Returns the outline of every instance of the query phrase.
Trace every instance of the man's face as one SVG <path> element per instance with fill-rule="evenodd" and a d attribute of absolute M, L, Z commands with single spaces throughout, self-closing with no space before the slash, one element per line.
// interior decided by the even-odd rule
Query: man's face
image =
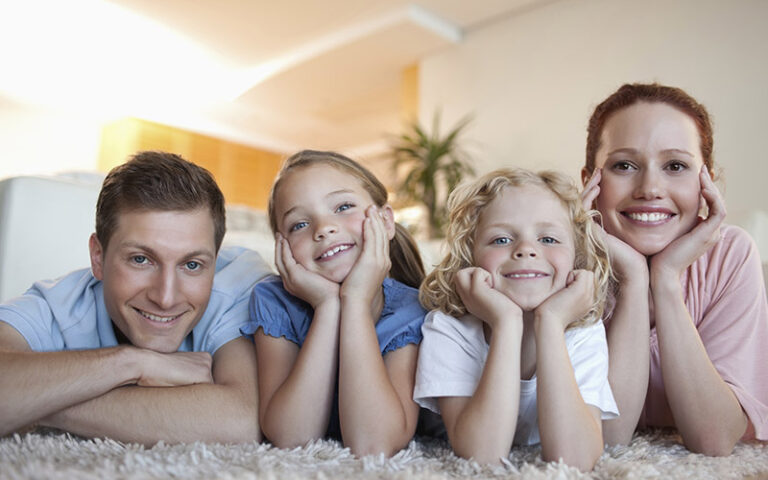
<path fill-rule="evenodd" d="M 201 318 L 208 304 L 215 272 L 216 252 L 214 237 L 214 223 L 210 212 L 204 208 L 185 211 L 168 211 L 134 210 L 119 213 L 117 224 L 105 252 L 94 233 L 89 243 L 93 275 L 103 283 L 105 305 L 113 323 L 134 346 L 165 353 L 177 351 L 182 342 Z"/>

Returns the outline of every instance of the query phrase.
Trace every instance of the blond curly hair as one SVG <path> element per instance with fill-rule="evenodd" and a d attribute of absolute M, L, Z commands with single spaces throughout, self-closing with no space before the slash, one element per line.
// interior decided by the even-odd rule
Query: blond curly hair
<path fill-rule="evenodd" d="M 466 314 L 467 310 L 454 287 L 455 276 L 459 270 L 475 265 L 473 252 L 478 220 L 486 206 L 496 198 L 504 188 L 531 185 L 539 186 L 552 192 L 559 198 L 571 219 L 575 244 L 575 254 L 574 269 L 582 269 L 594 272 L 594 293 L 593 303 L 588 313 L 578 321 L 571 324 L 569 328 L 591 324 L 602 317 L 613 279 L 606 246 L 600 237 L 596 235 L 594 218 L 600 214 L 596 211 L 583 209 L 578 189 L 572 179 L 564 174 L 552 171 L 535 172 L 517 168 L 507 168 L 493 171 L 469 183 L 462 185 L 452 192 L 448 201 L 449 219 L 446 236 L 449 252 L 426 278 L 420 288 L 419 297 L 423 306 L 428 309 L 436 309 L 456 317 Z"/>

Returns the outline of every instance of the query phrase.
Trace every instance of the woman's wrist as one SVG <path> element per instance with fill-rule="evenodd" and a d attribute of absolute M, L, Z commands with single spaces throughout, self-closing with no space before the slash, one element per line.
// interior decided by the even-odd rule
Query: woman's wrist
<path fill-rule="evenodd" d="M 652 291 L 664 288 L 674 288 L 675 286 L 680 287 L 680 280 L 679 280 L 681 272 L 674 268 L 670 268 L 661 262 L 654 262 L 652 258 L 650 265 L 649 282 Z"/>
<path fill-rule="evenodd" d="M 652 268 L 650 278 L 650 290 L 654 298 L 658 298 L 660 294 L 666 296 L 673 295 L 679 295 L 682 291 L 682 287 L 680 283 L 680 274 L 674 270 L 662 268 Z"/>

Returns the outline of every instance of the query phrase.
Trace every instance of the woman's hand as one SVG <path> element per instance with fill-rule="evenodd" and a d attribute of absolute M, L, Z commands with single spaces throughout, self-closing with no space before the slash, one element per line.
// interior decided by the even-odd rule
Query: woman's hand
<path fill-rule="evenodd" d="M 726 215 L 725 205 L 718 190 L 704 165 L 701 170 L 699 176 L 701 188 L 701 195 L 708 208 L 709 213 L 706 219 L 700 218 L 698 224 L 689 232 L 673 241 L 662 250 L 651 258 L 651 276 L 656 279 L 667 278 L 677 280 L 683 271 L 708 250 L 717 243 L 720 237 L 720 227 Z"/>
<path fill-rule="evenodd" d="M 484 269 L 479 267 L 468 267 L 457 272 L 454 282 L 456 290 L 465 306 L 469 312 L 490 326 L 492 330 L 506 318 L 516 317 L 522 320 L 522 309 L 505 295 L 494 288 L 492 275 Z"/>
<path fill-rule="evenodd" d="M 563 331 L 572 323 L 579 320 L 586 315 L 593 304 L 595 296 L 594 287 L 594 273 L 586 270 L 574 270 L 568 274 L 565 287 L 554 293 L 535 309 L 535 317 L 537 324 L 543 321 L 555 321 L 561 326 Z"/>
<path fill-rule="evenodd" d="M 314 272 L 309 271 L 295 260 L 288 241 L 278 232 L 275 242 L 275 264 L 283 282 L 284 288 L 293 295 L 307 302 L 316 310 L 320 304 L 330 299 L 339 299 L 339 285 Z"/>
<path fill-rule="evenodd" d="M 375 205 L 371 205 L 366 211 L 366 217 L 363 222 L 363 241 L 362 250 L 352 268 L 342 284 L 341 289 L 341 294 L 348 297 L 360 299 L 368 303 L 372 301 L 379 290 L 391 267 L 391 262 L 389 252 L 389 240 L 381 211 Z"/>
<path fill-rule="evenodd" d="M 612 269 L 617 279 L 621 282 L 634 278 L 642 278 L 641 274 L 648 272 L 647 261 L 644 256 L 629 245 L 618 238 L 606 232 L 596 220 L 593 224 L 593 232 L 597 237 L 602 239 L 607 248 Z M 591 210 L 600 192 L 599 184 L 602 178 L 602 168 L 596 168 L 581 194 L 582 204 L 585 210 Z"/>

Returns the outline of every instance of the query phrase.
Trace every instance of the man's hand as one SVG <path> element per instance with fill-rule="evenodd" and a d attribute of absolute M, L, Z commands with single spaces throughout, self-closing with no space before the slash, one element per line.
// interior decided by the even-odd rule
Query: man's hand
<path fill-rule="evenodd" d="M 212 368 L 212 356 L 206 352 L 189 352 L 159 353 L 149 350 L 142 350 L 139 361 L 141 373 L 135 384 L 146 387 L 168 387 L 206 383 L 213 383 Z"/>

